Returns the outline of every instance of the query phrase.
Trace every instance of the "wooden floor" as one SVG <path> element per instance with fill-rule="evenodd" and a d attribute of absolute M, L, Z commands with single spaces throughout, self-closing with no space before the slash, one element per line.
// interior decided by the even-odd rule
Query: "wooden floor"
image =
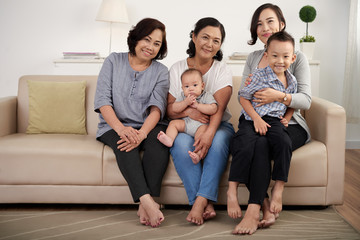
<path fill-rule="evenodd" d="M 360 232 L 360 149 L 347 149 L 345 155 L 345 178 L 344 197 L 344 201 L 343 205 L 336 206 L 336 210 L 355 228 Z"/>

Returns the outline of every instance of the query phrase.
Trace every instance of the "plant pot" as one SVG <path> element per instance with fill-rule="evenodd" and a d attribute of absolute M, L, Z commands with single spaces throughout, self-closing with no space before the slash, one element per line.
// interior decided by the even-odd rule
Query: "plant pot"
<path fill-rule="evenodd" d="M 315 48 L 315 42 L 301 42 L 300 44 L 300 48 L 301 52 L 303 52 L 306 56 L 308 60 L 312 60 L 313 55 Z"/>

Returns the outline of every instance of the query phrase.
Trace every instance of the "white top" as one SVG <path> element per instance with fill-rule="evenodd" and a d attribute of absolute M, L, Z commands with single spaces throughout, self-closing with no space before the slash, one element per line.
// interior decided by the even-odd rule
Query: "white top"
<path fill-rule="evenodd" d="M 203 80 L 205 84 L 205 91 L 213 95 L 219 90 L 225 87 L 230 86 L 232 87 L 232 75 L 231 70 L 226 64 L 226 63 L 215 60 L 212 65 L 208 72 L 203 75 Z M 178 98 L 182 94 L 181 81 L 181 74 L 189 68 L 186 59 L 176 62 L 170 69 L 170 87 L 169 92 L 174 98 Z M 227 107 L 223 116 L 222 121 L 227 121 L 232 117 Z"/>

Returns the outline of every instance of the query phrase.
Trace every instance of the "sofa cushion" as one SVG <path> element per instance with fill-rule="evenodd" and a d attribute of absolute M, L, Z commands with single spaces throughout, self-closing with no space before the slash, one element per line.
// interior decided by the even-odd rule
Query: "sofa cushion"
<path fill-rule="evenodd" d="M 19 81 L 17 101 L 17 133 L 25 133 L 28 125 L 29 107 L 28 85 L 27 82 L 28 80 L 37 81 L 44 81 L 67 82 L 82 81 L 86 81 L 86 98 L 85 102 L 86 108 L 86 127 L 88 135 L 93 135 L 94 139 L 97 131 L 97 127 L 99 120 L 99 116 L 94 110 L 94 98 L 96 90 L 97 80 L 97 76 L 90 76 L 74 75 L 70 76 L 64 75 L 28 75 L 20 78 Z"/>
<path fill-rule="evenodd" d="M 33 81 L 28 80 L 29 100 L 29 122 L 26 133 L 63 133 L 86 134 L 85 119 L 85 97 L 86 81 L 68 82 Z"/>
<path fill-rule="evenodd" d="M 103 144 L 95 140 L 93 136 L 68 134 L 30 134 L 19 133 L 0 138 L 0 184 L 49 185 L 53 184 L 56 185 L 102 185 L 102 160 Z"/>

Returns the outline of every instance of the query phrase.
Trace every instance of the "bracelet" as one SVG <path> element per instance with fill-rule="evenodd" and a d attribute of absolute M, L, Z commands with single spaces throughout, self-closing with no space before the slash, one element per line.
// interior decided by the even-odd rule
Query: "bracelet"
<path fill-rule="evenodd" d="M 143 133 L 145 137 L 144 139 L 148 138 L 147 137 L 147 135 L 143 130 L 139 130 L 139 132 Z"/>

